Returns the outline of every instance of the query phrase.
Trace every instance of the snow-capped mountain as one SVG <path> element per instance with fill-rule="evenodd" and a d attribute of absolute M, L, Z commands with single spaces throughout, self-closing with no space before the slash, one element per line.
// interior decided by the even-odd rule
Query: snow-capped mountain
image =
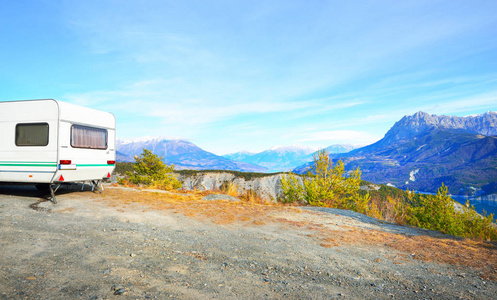
<path fill-rule="evenodd" d="M 334 154 L 347 153 L 359 147 L 353 145 L 347 144 L 335 144 L 325 148 L 330 154 Z"/>
<path fill-rule="evenodd" d="M 190 169 L 201 170 L 203 169 L 230 170 L 250 172 L 267 172 L 266 168 L 244 162 L 234 161 L 214 154 L 204 150 L 189 141 L 183 140 L 170 140 L 160 137 L 142 138 L 126 140 L 117 139 L 116 143 L 117 157 L 117 161 L 134 161 L 134 156 L 142 153 L 143 149 L 147 149 L 156 155 L 163 156 L 165 164 L 174 164 L 176 169 Z"/>
<path fill-rule="evenodd" d="M 313 156 L 317 149 L 314 148 L 298 146 L 287 146 L 285 147 L 276 147 L 257 153 L 252 153 L 244 151 L 225 155 L 223 157 L 262 166 L 267 168 L 269 172 L 275 172 L 288 171 L 313 160 Z M 330 153 L 343 153 L 354 149 L 354 146 L 348 145 L 333 145 L 326 148 Z"/>
<path fill-rule="evenodd" d="M 256 154 L 255 152 L 243 151 L 239 151 L 239 152 L 223 155 L 222 156 L 224 157 L 232 160 L 246 162 L 247 159 Z"/>
<path fill-rule="evenodd" d="M 163 157 L 166 164 L 174 164 L 176 169 L 207 169 L 232 170 L 250 172 L 275 172 L 288 171 L 313 160 L 313 155 L 317 150 L 314 148 L 298 146 L 275 147 L 259 153 L 252 153 L 245 151 L 219 156 L 204 150 L 189 141 L 178 139 L 169 139 L 162 137 L 143 137 L 131 139 L 116 139 L 117 161 L 124 162 L 134 162 L 134 155 L 140 155 L 144 149 L 150 150 L 155 154 Z M 333 145 L 325 149 L 332 153 L 342 153 L 350 151 L 355 146 L 347 145 Z"/>

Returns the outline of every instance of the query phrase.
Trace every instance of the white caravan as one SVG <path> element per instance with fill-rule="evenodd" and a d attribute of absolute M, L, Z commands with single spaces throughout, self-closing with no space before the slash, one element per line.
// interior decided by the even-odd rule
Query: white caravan
<path fill-rule="evenodd" d="M 23 183 L 31 183 L 51 191 L 51 201 L 56 202 L 54 192 L 64 183 L 89 181 L 94 186 L 98 187 L 102 179 L 111 177 L 115 164 L 115 118 L 113 114 L 50 99 L 38 100 L 0 102 L 0 182 Z"/>

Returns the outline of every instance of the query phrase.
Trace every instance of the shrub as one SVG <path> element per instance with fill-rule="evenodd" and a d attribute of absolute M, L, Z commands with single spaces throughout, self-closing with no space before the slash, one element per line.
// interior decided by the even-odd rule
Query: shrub
<path fill-rule="evenodd" d="M 483 240 L 497 240 L 497 230 L 493 223 L 493 213 L 487 216 L 478 214 L 468 201 L 461 212 L 455 210 L 454 206 L 454 202 L 448 194 L 448 189 L 443 183 L 438 191 L 436 196 L 428 195 L 419 195 L 414 203 L 408 209 L 408 215 L 407 219 L 409 224 L 427 229 L 440 231 L 447 234 Z"/>
<path fill-rule="evenodd" d="M 317 152 L 314 156 L 314 164 L 306 173 L 301 182 L 296 175 L 288 174 L 282 178 L 282 184 L 283 196 L 281 201 L 288 203 L 299 201 L 304 201 L 311 205 L 325 207 L 349 209 L 363 213 L 367 211 L 367 205 L 369 201 L 369 194 L 363 195 L 359 195 L 359 189 L 361 172 L 358 168 L 346 176 L 343 162 L 340 160 L 335 166 L 330 158 L 329 153 L 325 150 Z"/>
<path fill-rule="evenodd" d="M 267 177 L 279 174 L 281 174 L 281 172 L 273 173 L 263 173 L 245 172 L 229 170 L 176 170 L 175 172 L 185 176 L 190 176 L 199 174 L 210 173 L 229 173 L 235 175 L 235 177 L 239 178 L 243 178 L 245 181 L 249 181 L 253 179 Z"/>
<path fill-rule="evenodd" d="M 127 172 L 133 171 L 133 167 L 134 163 L 132 162 L 116 162 L 114 173 L 121 175 L 123 175 L 123 176 L 127 174 Z"/>
<path fill-rule="evenodd" d="M 448 194 L 448 189 L 442 182 L 442 185 L 439 189 L 436 196 L 426 195 L 420 195 L 418 202 L 409 208 L 408 224 L 427 229 L 440 231 L 447 234 L 457 235 L 461 236 L 462 232 L 461 219 L 457 217 L 453 201 Z"/>
<path fill-rule="evenodd" d="M 497 240 L 497 229 L 493 223 L 494 219 L 494 215 L 492 214 L 488 215 L 484 212 L 482 217 L 475 211 L 474 206 L 470 205 L 468 200 L 461 214 L 463 225 L 465 230 L 463 235 L 466 237 L 477 238 L 483 240 Z"/>
<path fill-rule="evenodd" d="M 346 176 L 343 163 L 340 161 L 334 166 L 326 151 L 320 151 L 315 155 L 313 167 L 301 177 L 291 173 L 284 175 L 281 182 L 283 195 L 279 201 L 287 203 L 304 202 L 314 206 L 348 209 L 379 219 L 400 224 L 406 224 L 457 236 L 483 240 L 497 240 L 497 229 L 493 221 L 493 215 L 479 215 L 468 202 L 459 213 L 455 208 L 454 201 L 448 194 L 448 188 L 443 183 L 436 195 L 429 195 L 415 194 L 409 191 L 403 191 L 382 186 L 378 191 L 372 191 L 372 199 L 369 192 L 359 190 L 361 173 L 358 168 Z"/>
<path fill-rule="evenodd" d="M 135 156 L 135 162 L 133 166 L 134 171 L 132 172 L 128 171 L 127 174 L 129 182 L 141 185 L 154 187 L 167 190 L 177 189 L 181 187 L 181 183 L 176 178 L 173 174 L 174 169 L 174 165 L 168 165 L 163 163 L 163 157 L 160 157 L 154 154 L 149 150 L 143 148 L 143 153 L 139 156 Z"/>
<path fill-rule="evenodd" d="M 252 190 L 248 190 L 240 197 L 242 200 L 252 204 L 260 204 L 267 205 L 268 203 L 268 201 L 267 201 L 260 196 L 256 191 Z"/>
<path fill-rule="evenodd" d="M 284 203 L 299 203 L 304 201 L 304 189 L 302 179 L 298 176 L 292 173 L 282 175 L 281 181 L 281 185 L 283 193 L 282 197 L 278 200 Z"/>
<path fill-rule="evenodd" d="M 387 200 L 385 204 L 382 208 L 383 215 L 382 219 L 387 221 L 396 223 L 401 224 L 405 224 L 407 215 L 408 203 L 402 199 L 398 197 L 393 197 L 387 196 Z"/>
<path fill-rule="evenodd" d="M 220 190 L 226 194 L 233 197 L 238 197 L 239 195 L 239 189 L 240 189 L 238 185 L 232 181 L 226 181 L 221 185 Z"/>

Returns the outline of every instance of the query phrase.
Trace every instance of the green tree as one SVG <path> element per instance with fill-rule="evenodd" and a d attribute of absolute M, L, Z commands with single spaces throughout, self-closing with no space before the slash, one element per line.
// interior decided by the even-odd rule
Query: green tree
<path fill-rule="evenodd" d="M 359 168 L 347 174 L 341 161 L 334 165 L 327 151 L 319 151 L 314 157 L 314 164 L 302 177 L 291 173 L 283 175 L 281 182 L 283 195 L 280 201 L 288 203 L 301 202 L 306 202 L 310 205 L 335 208 L 348 209 L 376 218 L 438 231 L 448 234 L 484 240 L 497 240 L 497 228 L 493 220 L 493 215 L 479 215 L 469 203 L 459 211 L 455 209 L 455 203 L 448 193 L 448 188 L 443 184 L 438 190 L 436 195 L 429 195 L 415 194 L 409 191 L 392 190 L 391 188 L 383 187 L 378 191 L 371 192 L 375 198 L 371 199 L 369 192 L 360 191 L 361 175 Z"/>
<path fill-rule="evenodd" d="M 428 195 L 420 195 L 419 199 L 416 204 L 409 209 L 408 223 L 415 226 L 427 229 L 440 231 L 444 233 L 455 235 L 461 235 L 462 233 L 461 219 L 457 218 L 454 206 L 454 202 L 448 194 L 448 188 L 442 182 L 442 186 L 438 190 L 436 196 Z"/>
<path fill-rule="evenodd" d="M 362 196 L 359 194 L 359 190 L 361 173 L 358 168 L 347 175 L 342 160 L 334 165 L 326 150 L 320 150 L 314 156 L 314 163 L 304 176 L 301 184 L 295 175 L 291 174 L 286 175 L 282 180 L 283 198 L 283 202 L 290 202 L 304 200 L 309 204 L 315 206 L 349 209 L 363 213 L 367 211 L 369 199 L 369 194 Z"/>
<path fill-rule="evenodd" d="M 135 162 L 133 166 L 134 172 L 127 172 L 128 177 L 130 182 L 147 186 L 151 186 L 168 190 L 181 188 L 181 183 L 176 178 L 173 173 L 174 169 L 174 165 L 170 165 L 164 164 L 162 156 L 154 155 L 150 150 L 144 149 L 140 156 L 135 156 Z"/>
<path fill-rule="evenodd" d="M 464 237 L 477 238 L 483 240 L 497 240 L 497 228 L 494 222 L 494 214 L 486 215 L 485 210 L 482 215 L 478 214 L 475 210 L 474 206 L 470 205 L 468 200 L 463 208 L 463 212 L 461 214 L 463 224 L 465 229 L 463 235 Z"/>
<path fill-rule="evenodd" d="M 302 183 L 302 179 L 298 176 L 292 173 L 284 174 L 281 179 L 281 186 L 283 191 L 283 195 L 280 201 L 284 203 L 298 203 L 304 201 L 304 191 Z"/>
<path fill-rule="evenodd" d="M 428 195 L 420 195 L 408 210 L 408 215 L 407 219 L 409 224 L 415 226 L 427 229 L 440 231 L 447 234 L 484 240 L 497 240 L 497 230 L 493 221 L 493 214 L 486 216 L 486 214 L 480 215 L 475 210 L 468 202 L 463 206 L 461 211 L 457 211 L 454 206 L 454 202 L 448 194 L 448 188 L 443 184 L 438 190 L 436 196 Z"/>

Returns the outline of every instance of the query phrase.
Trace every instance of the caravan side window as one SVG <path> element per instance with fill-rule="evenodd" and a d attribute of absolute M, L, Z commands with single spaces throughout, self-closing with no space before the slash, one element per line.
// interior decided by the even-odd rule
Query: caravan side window
<path fill-rule="evenodd" d="M 16 127 L 15 142 L 16 146 L 47 146 L 49 142 L 49 127 L 48 123 L 25 123 L 23 124 L 17 124 Z"/>
<path fill-rule="evenodd" d="M 97 128 L 85 126 L 77 125 L 73 125 L 71 128 L 71 146 L 75 148 L 101 149 L 107 149 L 107 136 L 108 134 L 106 129 Z"/>

